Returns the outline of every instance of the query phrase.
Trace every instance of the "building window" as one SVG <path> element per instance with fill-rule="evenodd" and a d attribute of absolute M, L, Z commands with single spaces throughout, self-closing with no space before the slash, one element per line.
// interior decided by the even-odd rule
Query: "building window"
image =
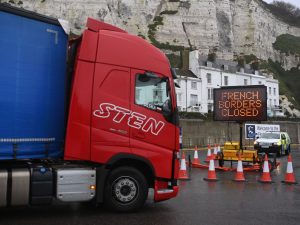
<path fill-rule="evenodd" d="M 191 89 L 193 89 L 197 90 L 197 82 L 191 82 Z"/>
<path fill-rule="evenodd" d="M 224 76 L 224 86 L 228 86 L 228 76 Z"/>
<path fill-rule="evenodd" d="M 211 74 L 209 73 L 207 73 L 207 83 L 210 84 L 211 84 Z"/>
<path fill-rule="evenodd" d="M 191 106 L 196 106 L 197 103 L 198 105 L 198 95 L 195 95 L 191 94 L 190 97 L 191 100 L 190 103 Z"/>
<path fill-rule="evenodd" d="M 213 90 L 214 89 L 210 88 L 208 90 L 208 100 L 212 100 L 213 98 Z"/>
<path fill-rule="evenodd" d="M 276 95 L 276 88 L 273 88 L 273 94 Z"/>
<path fill-rule="evenodd" d="M 270 108 L 272 105 L 272 101 L 273 100 L 269 99 L 269 104 Z"/>
<path fill-rule="evenodd" d="M 262 82 L 260 81 L 258 81 L 258 84 L 262 84 Z"/>
<path fill-rule="evenodd" d="M 274 106 L 276 106 L 276 99 L 272 100 L 274 101 Z"/>
<path fill-rule="evenodd" d="M 271 88 L 270 86 L 269 89 L 269 94 L 272 95 Z"/>
<path fill-rule="evenodd" d="M 244 85 L 248 85 L 248 80 L 246 79 L 244 79 Z"/>

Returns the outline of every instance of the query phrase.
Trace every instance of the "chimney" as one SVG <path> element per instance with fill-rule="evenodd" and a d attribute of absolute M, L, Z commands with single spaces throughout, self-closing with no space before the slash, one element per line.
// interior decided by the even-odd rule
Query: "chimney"
<path fill-rule="evenodd" d="M 209 61 L 207 61 L 207 67 L 212 67 L 213 63 Z"/>
<path fill-rule="evenodd" d="M 182 69 L 185 70 L 189 70 L 189 50 L 183 50 L 182 52 L 181 50 L 182 65 Z"/>

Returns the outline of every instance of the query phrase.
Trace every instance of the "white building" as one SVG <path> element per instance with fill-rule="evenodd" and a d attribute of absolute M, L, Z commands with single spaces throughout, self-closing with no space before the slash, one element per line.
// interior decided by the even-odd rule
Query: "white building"
<path fill-rule="evenodd" d="M 199 98 L 201 95 L 201 81 L 192 71 L 188 70 L 186 71 L 177 71 L 178 80 L 176 82 L 179 84 L 180 88 L 176 88 L 177 102 L 179 111 L 198 112 L 200 112 L 200 103 Z"/>
<path fill-rule="evenodd" d="M 178 83 L 181 87 L 176 89 L 177 93 L 177 101 L 180 112 L 181 111 L 208 113 L 209 111 L 213 111 L 213 89 L 225 86 L 263 85 L 267 86 L 268 100 L 268 116 L 283 116 L 283 113 L 279 109 L 279 85 L 278 80 L 272 78 L 272 76 L 260 75 L 258 71 L 254 71 L 248 68 L 244 68 L 237 72 L 238 67 L 237 62 L 222 60 L 216 60 L 216 63 L 207 62 L 207 56 L 200 56 L 197 50 L 190 53 L 189 60 L 189 71 L 178 71 L 179 75 Z"/>

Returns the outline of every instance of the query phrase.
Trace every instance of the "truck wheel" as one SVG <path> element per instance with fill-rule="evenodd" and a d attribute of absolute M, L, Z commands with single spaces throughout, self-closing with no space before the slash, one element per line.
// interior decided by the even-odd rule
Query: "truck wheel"
<path fill-rule="evenodd" d="M 148 184 L 146 179 L 144 175 L 135 168 L 127 167 L 121 167 L 117 168 L 111 172 L 106 182 L 105 188 L 104 199 L 104 203 L 111 209 L 116 211 L 125 212 L 132 212 L 137 210 L 143 206 L 147 198 L 148 194 Z"/>
<path fill-rule="evenodd" d="M 285 151 L 285 155 L 288 155 L 290 152 L 290 143 Z"/>

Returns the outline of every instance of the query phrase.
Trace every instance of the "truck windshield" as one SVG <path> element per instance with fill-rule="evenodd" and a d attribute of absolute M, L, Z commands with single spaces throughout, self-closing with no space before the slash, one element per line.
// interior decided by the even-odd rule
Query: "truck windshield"
<path fill-rule="evenodd" d="M 136 76 L 135 99 L 135 103 L 153 110 L 160 111 L 167 107 L 168 109 L 168 104 L 170 104 L 169 83 L 167 78 L 158 76 L 158 75 L 151 73 L 150 75 L 144 74 L 137 74 Z"/>
<path fill-rule="evenodd" d="M 260 138 L 271 139 L 280 139 L 280 134 L 278 133 L 264 133 L 262 134 L 261 134 Z"/>

